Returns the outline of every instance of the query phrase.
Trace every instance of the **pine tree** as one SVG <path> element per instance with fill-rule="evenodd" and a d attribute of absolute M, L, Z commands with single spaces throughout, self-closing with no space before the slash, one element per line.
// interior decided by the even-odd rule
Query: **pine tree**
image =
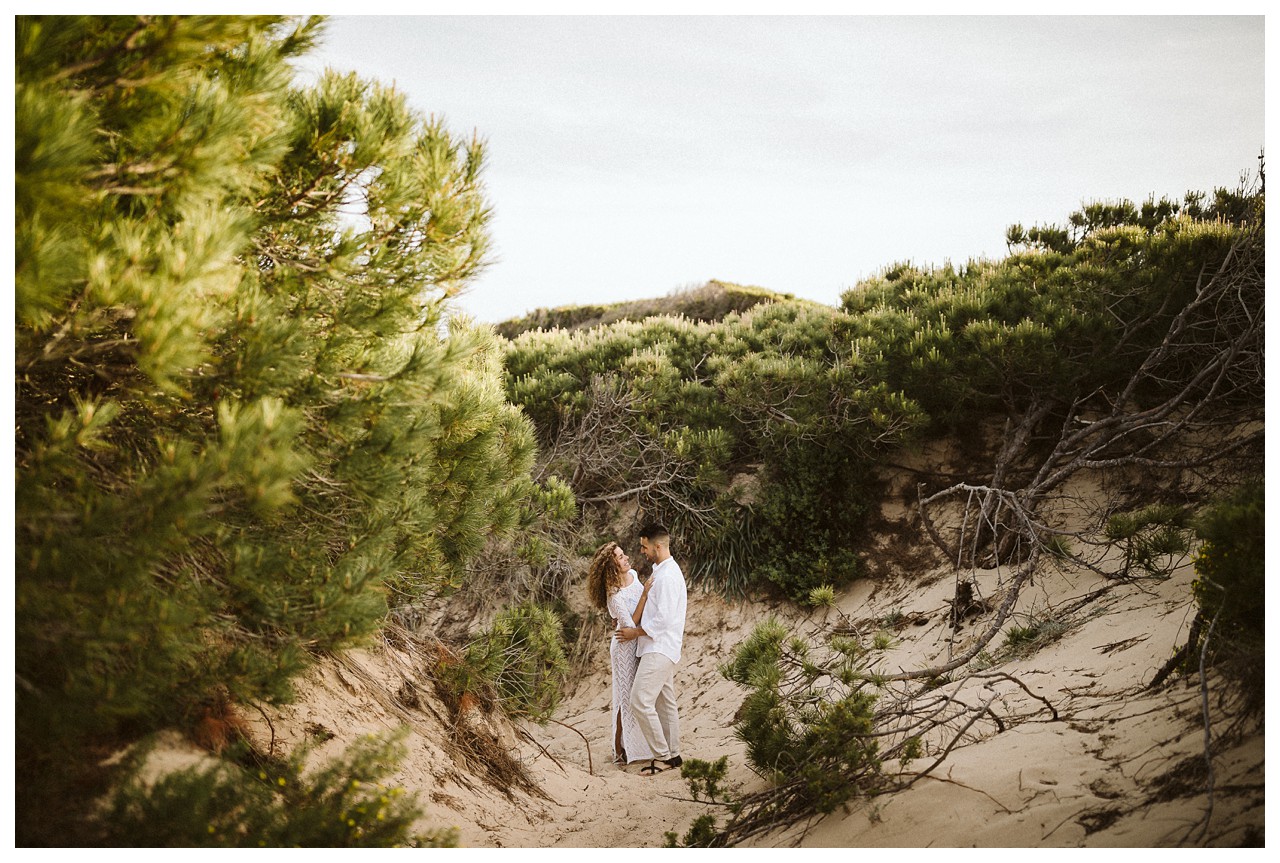
<path fill-rule="evenodd" d="M 392 605 L 454 581 L 488 535 L 513 530 L 529 487 L 534 441 L 527 420 L 505 402 L 492 334 L 447 316 L 448 301 L 485 263 L 488 209 L 481 180 L 483 143 L 454 137 L 439 120 L 417 115 L 393 89 L 330 72 L 311 88 L 296 88 L 289 61 L 312 45 L 322 22 L 268 17 L 18 17 L 16 24 L 16 730 L 19 843 L 67 842 L 53 801 L 74 784 L 87 747 L 120 742 L 160 724 L 191 722 L 216 701 L 281 702 L 311 653 L 352 643 L 372 630 Z"/>

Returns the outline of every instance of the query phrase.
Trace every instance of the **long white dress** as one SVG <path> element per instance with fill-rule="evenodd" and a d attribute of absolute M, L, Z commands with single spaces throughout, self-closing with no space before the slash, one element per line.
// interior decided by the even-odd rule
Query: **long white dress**
<path fill-rule="evenodd" d="M 610 639 L 610 654 L 612 675 L 612 699 L 611 744 L 617 740 L 618 724 L 621 718 L 622 732 L 622 742 L 627 762 L 650 760 L 653 756 L 629 706 L 631 690 L 639 662 L 636 652 L 636 640 L 622 642 Z M 607 603 L 610 616 L 617 620 L 619 627 L 635 626 L 633 616 L 644 587 L 632 569 L 632 582 L 610 596 Z M 620 758 L 623 753 L 614 752 L 615 760 Z"/>

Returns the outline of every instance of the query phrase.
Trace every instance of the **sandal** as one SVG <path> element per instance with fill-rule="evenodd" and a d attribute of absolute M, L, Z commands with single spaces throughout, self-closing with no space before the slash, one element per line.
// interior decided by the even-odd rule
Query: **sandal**
<path fill-rule="evenodd" d="M 659 766 L 659 762 L 657 759 L 651 760 L 650 764 L 640 769 L 640 773 L 644 775 L 652 775 L 672 769 L 680 767 L 683 762 L 682 757 L 678 755 L 668 759 L 662 759 L 661 764 L 665 766 Z"/>

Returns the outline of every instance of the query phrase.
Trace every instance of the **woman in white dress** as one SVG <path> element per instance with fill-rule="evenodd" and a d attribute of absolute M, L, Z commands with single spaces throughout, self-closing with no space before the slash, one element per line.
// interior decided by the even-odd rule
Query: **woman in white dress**
<path fill-rule="evenodd" d="M 639 625 L 650 586 L 641 584 L 625 552 L 617 543 L 610 541 L 601 546 L 594 555 L 588 572 L 587 587 L 591 603 L 597 607 L 606 610 L 613 620 L 615 629 Z M 614 761 L 621 764 L 649 759 L 653 757 L 629 707 L 631 689 L 639 662 L 636 652 L 636 641 L 621 642 L 611 636 L 610 651 L 612 686 L 612 717 Z"/>

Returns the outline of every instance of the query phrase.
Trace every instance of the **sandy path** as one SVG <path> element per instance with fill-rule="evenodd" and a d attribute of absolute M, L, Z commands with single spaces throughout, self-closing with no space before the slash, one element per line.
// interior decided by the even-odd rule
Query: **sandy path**
<path fill-rule="evenodd" d="M 761 846 L 852 847 L 1172 846 L 1182 844 L 1237 844 L 1263 835 L 1263 737 L 1247 737 L 1214 759 L 1218 789 L 1207 830 L 1198 826 L 1210 807 L 1202 778 L 1153 784 L 1173 767 L 1204 759 L 1199 682 L 1179 682 L 1153 693 L 1142 688 L 1183 639 L 1190 621 L 1189 566 L 1165 580 L 1117 586 L 1064 619 L 1065 635 L 1033 654 L 1000 667 L 1023 682 L 1037 699 L 1012 684 L 995 684 L 996 709 L 1012 720 L 1002 733 L 989 728 L 979 740 L 954 750 L 940 769 L 905 792 L 857 801 L 815 823 L 755 840 Z M 384 648 L 351 653 L 322 664 L 301 687 L 299 703 L 276 712 L 270 729 L 277 747 L 291 747 L 320 731 L 334 736 L 316 750 L 321 757 L 363 734 L 409 725 L 408 756 L 390 781 L 417 792 L 424 808 L 423 829 L 455 827 L 461 844 L 472 847 L 662 847 L 667 830 L 683 835 L 695 817 L 712 810 L 692 799 L 677 770 L 650 778 L 610 763 L 607 645 L 601 643 L 598 659 L 562 703 L 553 723 L 523 726 L 536 745 L 499 728 L 506 744 L 537 780 L 544 794 L 502 793 L 449 751 L 450 719 L 425 688 L 411 708 L 401 703 L 406 679 L 423 679 L 412 658 Z M 728 787 L 755 791 L 763 782 L 746 765 L 743 744 L 734 737 L 733 717 L 745 693 L 716 670 L 758 620 L 775 613 L 803 634 L 841 613 L 866 625 L 897 619 L 886 668 L 924 667 L 963 649 L 986 622 L 972 620 L 953 635 L 947 623 L 955 579 L 945 566 L 880 582 L 860 581 L 838 599 L 838 610 L 804 614 L 788 607 L 733 602 L 692 591 L 683 662 L 676 674 L 685 756 L 712 760 L 729 755 Z M 1025 591 L 1011 625 L 1060 609 L 1108 584 L 1096 575 L 1045 570 Z M 1008 573 L 980 572 L 977 587 L 986 596 L 998 591 Z M 247 714 L 263 744 L 268 738 L 266 722 Z M 1037 698 L 1049 701 L 1060 715 L 1054 721 Z"/>

